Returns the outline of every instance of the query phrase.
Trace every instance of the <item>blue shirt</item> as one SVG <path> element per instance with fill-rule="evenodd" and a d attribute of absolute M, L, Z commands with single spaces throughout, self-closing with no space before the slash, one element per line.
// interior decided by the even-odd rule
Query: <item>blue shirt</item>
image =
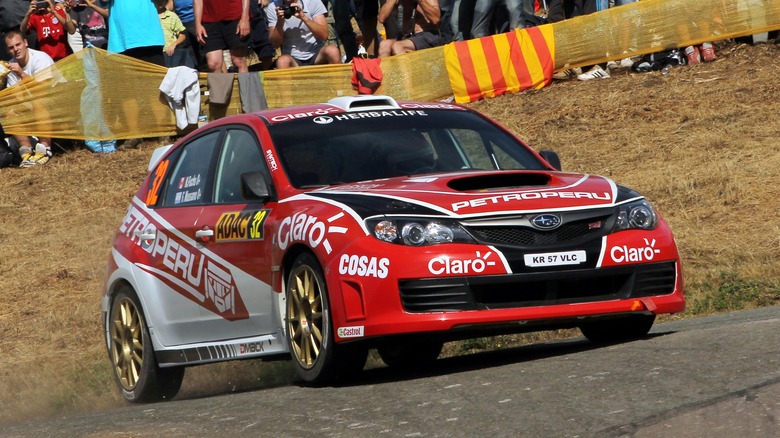
<path fill-rule="evenodd" d="M 121 53 L 133 48 L 156 46 L 164 47 L 164 38 L 157 11 L 152 1 L 148 0 L 109 0 L 109 28 L 108 51 L 117 53 Z"/>
<path fill-rule="evenodd" d="M 174 0 L 174 11 L 179 17 L 183 23 L 194 22 L 194 17 L 193 0 Z"/>

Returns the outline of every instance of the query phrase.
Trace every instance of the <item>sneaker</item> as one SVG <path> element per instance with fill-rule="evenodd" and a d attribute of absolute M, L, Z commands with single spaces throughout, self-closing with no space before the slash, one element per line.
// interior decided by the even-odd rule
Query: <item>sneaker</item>
<path fill-rule="evenodd" d="M 700 52 L 696 46 L 689 46 L 684 50 L 687 60 L 687 64 L 690 65 L 701 64 L 701 59 Z"/>
<path fill-rule="evenodd" d="M 701 57 L 704 62 L 711 62 L 717 59 L 715 54 L 714 47 L 712 43 L 703 43 L 699 48 L 699 50 Z"/>
<path fill-rule="evenodd" d="M 26 161 L 34 155 L 34 153 L 32 149 L 28 147 L 21 147 L 19 151 L 21 158 L 22 162 Z"/>
<path fill-rule="evenodd" d="M 19 167 L 26 168 L 44 164 L 48 162 L 52 155 L 51 150 L 42 143 L 38 143 L 35 148 L 35 152 L 31 155 L 28 155 L 26 159 L 23 160 Z"/>
<path fill-rule="evenodd" d="M 553 76 L 554 79 L 562 80 L 566 80 L 571 79 L 578 76 L 582 73 L 582 69 L 578 67 L 572 69 L 568 69 L 555 73 Z"/>
<path fill-rule="evenodd" d="M 610 78 L 609 68 L 605 69 L 601 68 L 601 66 L 597 65 L 592 68 L 592 69 L 585 73 L 578 76 L 578 80 L 585 81 L 593 79 L 599 79 Z"/>
<path fill-rule="evenodd" d="M 634 65 L 634 61 L 631 57 L 627 57 L 622 59 L 619 64 L 619 67 L 624 68 L 630 68 Z"/>

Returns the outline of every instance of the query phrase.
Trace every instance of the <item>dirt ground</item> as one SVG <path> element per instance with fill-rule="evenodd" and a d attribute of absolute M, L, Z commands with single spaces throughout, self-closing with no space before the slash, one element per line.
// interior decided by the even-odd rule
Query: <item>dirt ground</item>
<path fill-rule="evenodd" d="M 482 101 L 471 105 L 502 123 L 537 149 L 551 149 L 559 152 L 565 170 L 604 174 L 645 194 L 672 226 L 683 257 L 689 306 L 683 317 L 780 302 L 780 228 L 777 210 L 780 193 L 780 118 L 776 101 L 780 95 L 780 45 L 768 44 L 754 46 L 729 42 L 717 44 L 717 62 L 675 68 L 667 75 L 614 70 L 612 79 L 556 82 L 544 89 Z M 139 148 L 104 156 L 92 154 L 83 148 L 58 153 L 47 166 L 29 169 L 0 169 L 0 405 L 0 424 L 123 405 L 111 377 L 101 332 L 99 306 L 104 272 L 113 234 L 146 171 L 147 162 L 156 143 L 144 141 Z M 287 367 L 246 362 L 202 367 L 188 371 L 181 397 L 259 387 L 290 378 Z"/>

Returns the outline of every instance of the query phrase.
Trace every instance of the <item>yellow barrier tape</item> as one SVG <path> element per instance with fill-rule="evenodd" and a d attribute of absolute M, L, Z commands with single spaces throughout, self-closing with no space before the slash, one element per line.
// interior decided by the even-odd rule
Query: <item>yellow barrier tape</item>
<path fill-rule="evenodd" d="M 8 133 L 79 139 L 113 139 L 151 137 L 177 134 L 174 116 L 158 89 L 167 69 L 118 55 L 90 48 L 65 58 L 46 71 L 0 92 L 0 120 Z M 555 39 L 555 70 L 589 64 L 696 44 L 780 29 L 780 0 L 644 0 L 634 3 L 553 24 Z M 383 82 L 377 92 L 403 100 L 435 101 L 452 96 L 442 46 L 382 60 Z M 350 65 L 304 67 L 264 72 L 262 81 L 269 106 L 273 108 L 322 102 L 336 96 L 353 95 Z M 239 93 L 234 90 L 231 102 L 226 106 L 207 105 L 210 119 L 241 112 Z"/>

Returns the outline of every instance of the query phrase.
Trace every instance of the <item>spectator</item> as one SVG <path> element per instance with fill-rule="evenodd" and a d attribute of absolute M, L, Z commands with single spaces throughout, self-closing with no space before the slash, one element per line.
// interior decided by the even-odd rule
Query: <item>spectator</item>
<path fill-rule="evenodd" d="M 427 48 L 439 46 L 444 43 L 439 33 L 440 10 L 438 0 L 387 0 L 380 9 L 378 18 L 383 23 L 400 5 L 403 9 L 402 30 L 403 39 L 384 39 L 380 44 L 379 53 L 380 57 L 384 57 L 406 53 Z"/>
<path fill-rule="evenodd" d="M 248 72 L 247 47 L 250 33 L 249 0 L 193 0 L 196 32 L 199 43 L 204 45 L 209 72 L 226 72 L 223 56 L 223 50 L 229 50 L 232 63 L 236 68 L 238 72 Z"/>
<path fill-rule="evenodd" d="M 163 54 L 164 38 L 157 11 L 151 0 L 109 0 L 109 18 L 108 27 L 109 31 L 108 46 L 109 51 L 161 66 L 165 66 Z M 128 130 L 142 131 L 139 121 L 140 108 L 137 100 L 130 95 L 121 103 L 124 115 L 123 120 Z M 128 140 L 121 145 L 120 150 L 135 147 L 141 142 L 140 137 Z M 146 85 L 142 79 L 132 85 L 142 87 Z"/>
<path fill-rule="evenodd" d="M 176 13 L 167 9 L 166 5 L 170 0 L 155 0 L 155 3 L 163 32 L 164 38 L 163 54 L 165 66 L 170 68 L 180 66 L 195 68 L 194 60 L 190 52 L 189 48 L 185 47 L 186 39 L 186 29 Z"/>
<path fill-rule="evenodd" d="M 71 8 L 71 17 L 78 32 L 81 36 L 82 43 L 82 47 L 87 47 L 88 44 L 94 47 L 106 50 L 108 45 L 108 29 L 106 21 L 108 17 L 108 1 L 104 0 L 73 0 L 70 4 Z"/>
<path fill-rule="evenodd" d="M 368 57 L 378 57 L 378 48 L 377 17 L 379 9 L 379 0 L 330 0 L 333 12 L 336 33 L 344 48 L 345 56 L 345 62 L 349 62 L 353 57 L 358 56 L 358 43 L 352 25 L 352 17 L 354 16 L 360 28 L 363 40 L 361 45 L 365 48 Z"/>
<path fill-rule="evenodd" d="M 32 30 L 36 31 L 39 49 L 50 56 L 55 61 L 61 59 L 72 53 L 66 35 L 75 33 L 76 29 L 68 13 L 62 4 L 62 0 L 58 1 L 56 5 L 52 5 L 52 0 L 32 0 L 25 16 L 20 25 L 20 30 L 24 35 Z"/>
<path fill-rule="evenodd" d="M 9 66 L 10 72 L 6 78 L 7 86 L 10 87 L 27 78 L 52 66 L 55 62 L 47 53 L 29 48 L 28 44 L 21 32 L 17 31 L 11 31 L 6 34 L 4 39 L 8 51 L 12 57 Z M 15 135 L 16 140 L 20 147 L 19 151 L 22 160 L 20 167 L 31 167 L 47 163 L 52 155 L 50 138 L 40 138 L 33 149 L 29 136 Z"/>
<path fill-rule="evenodd" d="M 473 19 L 471 31 L 471 36 L 474 38 L 484 37 L 495 33 L 492 25 L 496 9 L 502 2 L 501 0 L 476 0 L 473 15 Z M 534 0 L 505 0 L 506 11 L 508 12 L 510 29 L 525 28 L 533 22 L 534 10 Z"/>
<path fill-rule="evenodd" d="M 159 23 L 159 18 L 155 7 L 151 0 L 110 0 L 108 9 L 109 15 L 108 30 L 109 28 L 108 50 L 158 65 L 165 66 L 162 52 L 164 41 L 162 29 Z"/>
<path fill-rule="evenodd" d="M 259 70 L 265 70 L 271 68 L 276 53 L 270 42 L 268 30 L 268 21 L 264 10 L 270 2 L 270 0 L 250 0 L 250 25 L 251 31 L 249 41 L 249 48 L 256 53 L 260 62 Z"/>
<path fill-rule="evenodd" d="M 167 9 L 176 13 L 179 17 L 186 30 L 187 45 L 188 45 L 198 70 L 201 65 L 205 65 L 204 57 L 196 33 L 193 0 L 168 0 L 166 6 Z"/>
<path fill-rule="evenodd" d="M 337 46 L 324 44 L 328 37 L 328 28 L 325 17 L 327 11 L 321 0 L 295 0 L 282 4 L 282 0 L 277 0 L 280 2 L 266 8 L 266 16 L 268 20 L 270 42 L 276 48 L 281 47 L 281 55 L 276 62 L 276 68 L 287 68 L 310 65 L 331 64 L 341 64 L 341 55 Z"/>
<path fill-rule="evenodd" d="M 452 41 L 462 41 L 471 39 L 471 29 L 473 21 L 474 9 L 476 0 L 441 0 L 441 3 L 451 2 L 450 9 L 449 27 L 452 34 Z M 451 41 L 445 40 L 446 43 Z"/>

